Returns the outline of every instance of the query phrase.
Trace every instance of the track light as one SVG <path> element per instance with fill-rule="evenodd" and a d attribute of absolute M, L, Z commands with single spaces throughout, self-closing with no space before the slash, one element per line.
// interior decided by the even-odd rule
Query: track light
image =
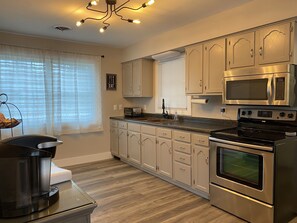
<path fill-rule="evenodd" d="M 102 27 L 99 29 L 100 33 L 104 33 L 107 28 L 107 26 L 103 26 L 105 27 Z"/>
<path fill-rule="evenodd" d="M 82 25 L 83 24 L 85 20 L 82 19 L 82 20 L 76 22 L 76 26 L 78 27 Z"/>

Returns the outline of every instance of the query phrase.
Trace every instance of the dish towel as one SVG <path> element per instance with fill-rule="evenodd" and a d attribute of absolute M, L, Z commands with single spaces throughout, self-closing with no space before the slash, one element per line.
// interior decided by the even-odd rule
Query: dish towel
<path fill-rule="evenodd" d="M 72 172 L 69 170 L 61 168 L 57 166 L 52 162 L 51 165 L 51 174 L 50 185 L 52 185 L 67 181 L 71 180 L 72 178 Z"/>

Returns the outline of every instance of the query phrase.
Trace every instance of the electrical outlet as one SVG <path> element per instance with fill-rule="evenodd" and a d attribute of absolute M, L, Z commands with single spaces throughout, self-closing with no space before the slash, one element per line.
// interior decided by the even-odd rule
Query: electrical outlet
<path fill-rule="evenodd" d="M 119 104 L 119 110 L 122 110 L 122 104 Z"/>
<path fill-rule="evenodd" d="M 220 111 L 222 114 L 226 112 L 226 108 L 225 107 L 221 107 L 220 110 Z"/>
<path fill-rule="evenodd" d="M 143 111 L 146 111 L 147 107 L 145 104 L 143 107 Z"/>
<path fill-rule="evenodd" d="M 113 105 L 113 110 L 116 111 L 117 109 L 117 105 Z"/>

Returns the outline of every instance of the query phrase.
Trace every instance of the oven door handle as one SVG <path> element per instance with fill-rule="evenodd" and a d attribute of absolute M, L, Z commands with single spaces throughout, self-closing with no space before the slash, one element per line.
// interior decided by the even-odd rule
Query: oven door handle
<path fill-rule="evenodd" d="M 273 151 L 273 147 L 263 146 L 251 144 L 249 144 L 237 142 L 226 140 L 216 138 L 212 137 L 209 137 L 209 140 L 212 141 L 217 142 L 224 143 L 228 144 L 233 145 L 244 147 L 255 149 L 267 151 Z"/>

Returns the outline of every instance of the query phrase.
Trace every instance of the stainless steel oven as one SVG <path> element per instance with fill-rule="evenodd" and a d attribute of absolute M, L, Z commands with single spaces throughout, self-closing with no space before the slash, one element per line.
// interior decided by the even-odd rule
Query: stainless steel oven
<path fill-rule="evenodd" d="M 222 186 L 251 197 L 270 204 L 273 204 L 273 184 L 274 156 L 272 147 L 250 145 L 248 144 L 234 142 L 213 138 L 211 138 L 210 147 L 210 178 L 211 182 Z"/>
<path fill-rule="evenodd" d="M 296 179 L 297 175 L 297 112 L 292 110 L 278 110 L 250 108 L 240 108 L 238 114 L 238 126 L 234 128 L 220 130 L 211 132 L 210 137 L 210 203 L 239 217 L 251 222 L 287 222 L 296 216 L 297 210 L 297 183 Z"/>
<path fill-rule="evenodd" d="M 242 69 L 225 71 L 224 76 L 224 82 L 223 103 L 226 104 L 255 105 L 262 105 L 285 106 L 292 106 L 296 104 L 295 99 L 296 87 L 296 70 L 295 65 L 277 65 L 273 66 L 256 68 L 246 68 Z"/>

